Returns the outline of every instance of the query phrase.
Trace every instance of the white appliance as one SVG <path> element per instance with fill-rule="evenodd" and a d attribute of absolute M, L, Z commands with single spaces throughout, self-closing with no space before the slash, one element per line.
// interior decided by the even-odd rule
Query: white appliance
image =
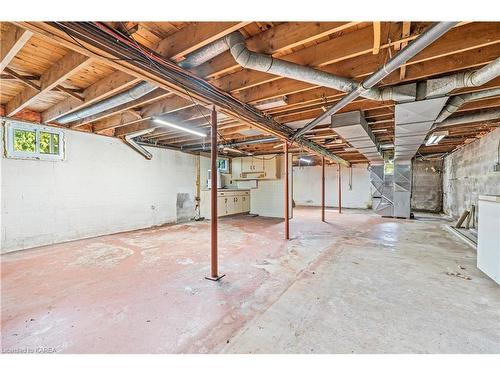
<path fill-rule="evenodd" d="M 217 170 L 217 188 L 220 189 L 222 188 L 222 175 L 220 170 Z M 212 175 L 211 170 L 208 170 L 207 177 L 207 185 L 208 189 L 211 189 L 211 181 Z"/>
<path fill-rule="evenodd" d="M 477 258 L 477 267 L 497 283 L 500 284 L 500 196 L 486 195 L 479 195 L 478 237 Z"/>

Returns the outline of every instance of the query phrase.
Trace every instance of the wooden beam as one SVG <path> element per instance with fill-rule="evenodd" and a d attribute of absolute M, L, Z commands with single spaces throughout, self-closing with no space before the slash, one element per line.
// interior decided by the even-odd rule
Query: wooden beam
<path fill-rule="evenodd" d="M 87 64 L 90 60 L 88 57 L 75 52 L 70 52 L 52 66 L 40 77 L 40 90 L 37 90 L 32 87 L 28 87 L 13 98 L 6 104 L 6 110 L 7 116 L 12 116 L 24 108 L 28 106 L 41 95 L 53 89 L 64 81 L 78 69 Z"/>
<path fill-rule="evenodd" d="M 177 61 L 183 56 L 228 34 L 245 26 L 251 22 L 195 22 L 162 40 L 155 49 L 159 54 Z"/>
<path fill-rule="evenodd" d="M 154 103 L 143 110 L 141 113 L 143 120 L 149 120 L 153 115 L 160 116 L 168 120 L 169 119 L 173 121 L 180 122 L 187 120 L 198 114 L 200 109 L 195 109 L 192 105 L 183 110 L 179 110 L 179 104 L 182 103 L 183 98 L 175 97 L 165 99 L 158 103 Z M 113 127 L 118 128 L 115 132 L 115 136 L 123 136 L 127 134 L 152 127 L 156 127 L 148 121 L 144 121 L 143 123 L 137 124 L 131 124 L 124 122 L 115 123 Z M 155 106 L 155 112 L 152 114 L 152 106 Z M 156 112 L 157 108 L 162 112 Z"/>
<path fill-rule="evenodd" d="M 285 51 L 303 44 L 325 37 L 329 35 L 349 28 L 357 24 L 356 22 L 288 22 L 276 26 L 272 28 L 247 39 L 246 43 L 249 49 L 256 52 L 270 54 L 275 56 Z M 239 67 L 230 52 L 226 52 L 191 70 L 200 77 L 210 77 L 230 71 Z"/>
<path fill-rule="evenodd" d="M 373 24 L 373 54 L 376 55 L 378 54 L 380 50 L 381 40 L 381 22 L 379 21 L 374 21 Z"/>
<path fill-rule="evenodd" d="M 83 102 L 77 100 L 73 98 L 68 98 L 54 105 L 41 113 L 43 122 L 53 121 L 59 117 L 63 116 L 69 113 L 94 103 L 125 89 L 140 81 L 138 78 L 122 72 L 118 71 L 107 76 L 85 89 L 82 95 L 83 99 Z"/>
<path fill-rule="evenodd" d="M 411 26 L 411 22 L 403 22 L 402 33 L 402 37 L 403 39 L 410 35 Z M 400 71 L 400 78 L 402 81 L 405 77 L 406 71 L 406 64 L 405 64 L 401 66 Z M 406 47 L 407 43 L 408 42 L 402 42 L 401 44 L 401 48 L 402 48 Z"/>
<path fill-rule="evenodd" d="M 466 69 L 492 61 L 494 53 L 498 57 L 500 49 L 499 39 L 493 44 L 487 41 L 488 45 L 458 53 L 454 50 L 450 51 L 446 48 L 440 49 L 441 45 L 437 42 L 424 50 L 407 64 L 407 74 L 405 81 L 412 80 L 439 74 L 443 74 L 462 69 Z M 238 99 L 248 103 L 254 103 L 262 100 L 314 89 L 318 87 L 307 83 L 288 79 L 279 79 L 232 94 Z M 362 56 L 344 61 L 342 64 L 334 64 L 321 69 L 333 74 L 360 80 L 376 70 L 380 64 L 376 55 Z M 392 84 L 400 82 L 398 71 L 397 78 L 393 73 L 384 80 L 384 84 Z M 428 50 L 436 52 L 431 55 Z M 463 40 L 463 44 L 467 44 L 467 40 Z"/>
<path fill-rule="evenodd" d="M 7 67 L 3 70 L 5 70 L 5 72 L 9 74 L 17 80 L 32 88 L 36 90 L 40 90 L 40 86 L 36 84 L 30 80 L 19 74 L 13 70 Z"/>
<path fill-rule="evenodd" d="M 282 57 L 283 60 L 314 67 L 332 73 L 352 78 L 358 75 L 351 72 L 352 69 L 365 70 L 362 66 L 367 65 L 371 66 L 373 71 L 381 64 L 378 56 L 368 55 L 372 50 L 372 29 L 368 27 L 304 49 Z M 493 23 L 474 23 L 454 28 L 437 41 L 425 49 L 407 63 L 412 64 L 444 56 L 494 44 L 500 42 L 500 33 Z M 312 89 L 314 86 L 306 83 L 276 76 L 266 73 L 245 69 L 236 73 L 225 76 L 212 82 L 216 86 L 225 91 L 233 93 L 238 97 L 242 90 L 256 91 L 258 100 L 299 92 L 306 88 Z M 270 86 L 274 84 L 283 91 L 274 95 L 264 96 L 266 86 Z M 400 38 L 402 27 L 393 31 L 393 38 Z M 290 85 L 301 88 L 288 90 Z M 388 44 L 384 44 L 380 48 L 388 48 Z M 247 101 L 243 93 L 240 99 Z M 464 33 L 470 37 L 463 39 Z M 384 30 L 386 25 L 381 25 Z M 419 36 L 415 34 L 411 38 Z M 339 67 L 346 67 L 340 70 Z"/>
<path fill-rule="evenodd" d="M 1 33 L 0 54 L 0 74 L 6 68 L 15 56 L 31 37 L 34 34 L 30 31 L 23 29 L 12 24 L 8 24 L 6 31 Z"/>

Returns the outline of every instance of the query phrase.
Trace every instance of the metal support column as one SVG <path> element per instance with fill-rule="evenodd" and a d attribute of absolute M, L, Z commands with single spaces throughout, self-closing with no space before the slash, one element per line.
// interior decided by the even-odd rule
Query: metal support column
<path fill-rule="evenodd" d="M 342 189 L 341 170 L 341 166 L 342 165 L 338 164 L 338 201 L 339 199 L 338 206 L 338 210 L 339 214 L 341 213 L 342 209 Z"/>
<path fill-rule="evenodd" d="M 324 223 L 325 221 L 325 159 L 326 158 L 322 157 L 322 165 L 321 184 L 321 219 Z"/>
<path fill-rule="evenodd" d="M 213 105 L 211 116 L 211 272 L 210 277 L 206 277 L 207 280 L 217 281 L 226 275 L 219 276 L 218 271 L 218 239 L 217 226 L 218 222 L 217 201 L 217 184 L 218 186 L 217 159 L 218 148 L 217 145 L 217 113 L 215 107 Z"/>
<path fill-rule="evenodd" d="M 289 184 L 289 163 L 288 146 L 288 142 L 284 142 L 284 149 L 285 165 L 284 188 L 285 192 L 284 196 L 285 196 L 284 208 L 285 226 L 285 239 L 289 241 Z"/>

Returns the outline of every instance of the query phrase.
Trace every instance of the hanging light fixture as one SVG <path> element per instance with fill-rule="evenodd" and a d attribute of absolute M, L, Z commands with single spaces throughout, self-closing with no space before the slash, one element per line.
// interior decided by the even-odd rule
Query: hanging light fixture
<path fill-rule="evenodd" d="M 201 131 L 192 129 L 188 127 L 175 124 L 171 122 L 163 120 L 164 119 L 158 118 L 154 118 L 153 120 L 155 123 L 170 127 L 179 130 L 195 135 L 201 137 L 207 137 L 207 134 Z"/>

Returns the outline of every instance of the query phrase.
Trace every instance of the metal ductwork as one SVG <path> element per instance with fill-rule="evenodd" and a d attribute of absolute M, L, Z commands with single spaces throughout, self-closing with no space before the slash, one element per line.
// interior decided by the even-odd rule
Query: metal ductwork
<path fill-rule="evenodd" d="M 336 115 L 331 117 L 331 125 L 332 129 L 355 148 L 369 160 L 371 164 L 383 164 L 383 160 L 377 141 L 360 110 Z"/>
<path fill-rule="evenodd" d="M 447 97 L 438 98 L 395 105 L 395 126 L 394 161 L 386 160 L 384 167 L 372 166 L 370 176 L 371 182 L 375 189 L 375 195 L 373 205 L 375 211 L 382 216 L 410 218 L 410 209 L 412 185 L 412 159 L 423 142 L 438 115 L 445 104 Z"/>
<path fill-rule="evenodd" d="M 140 98 L 156 89 L 157 86 L 147 82 L 142 82 L 123 92 L 94 104 L 61 117 L 56 120 L 59 124 L 67 124 L 75 121 L 80 120 L 118 106 Z M 185 59 L 178 64 L 180 67 L 187 69 L 198 66 L 216 56 L 229 49 L 228 45 L 222 37 L 204 47 L 187 55 Z"/>
<path fill-rule="evenodd" d="M 497 89 L 493 89 L 476 92 L 466 94 L 458 96 L 451 98 L 447 104 L 443 109 L 437 118 L 435 122 L 440 123 L 442 122 L 455 112 L 462 106 L 466 103 L 472 101 L 488 98 L 500 95 L 500 88 L 495 88 Z"/>
<path fill-rule="evenodd" d="M 338 90 L 344 92 L 351 92 L 359 87 L 359 83 L 351 79 L 343 77 L 298 64 L 274 58 L 269 55 L 253 52 L 247 49 L 243 35 L 237 31 L 224 37 L 225 40 L 233 57 L 238 64 L 244 68 L 250 69 L 272 74 L 277 76 L 289 78 L 313 84 Z M 404 86 L 400 87 L 394 87 L 383 89 L 373 88 L 368 90 L 364 90 L 362 96 L 369 99 L 380 101 L 388 100 L 403 101 L 415 100 L 415 91 Z"/>
<path fill-rule="evenodd" d="M 150 160 L 152 159 L 152 154 L 149 152 L 143 147 L 136 142 L 135 139 L 146 134 L 148 134 L 155 130 L 154 128 L 148 128 L 150 129 L 146 129 L 133 133 L 129 134 L 124 137 L 124 142 L 147 159 Z"/>
<path fill-rule="evenodd" d="M 139 98 L 151 92 L 158 87 L 147 82 L 143 82 L 136 85 L 130 89 L 94 104 L 61 117 L 56 120 L 60 124 L 65 124 L 82 119 L 118 106 Z"/>
<path fill-rule="evenodd" d="M 426 97 L 434 97 L 447 94 L 452 91 L 457 89 L 469 87 L 479 87 L 497 77 L 500 75 L 500 57 L 477 71 L 471 72 L 463 72 L 436 79 L 428 80 L 426 84 Z"/>
<path fill-rule="evenodd" d="M 178 65 L 185 69 L 190 69 L 198 66 L 202 64 L 216 56 L 221 54 L 229 49 L 229 47 L 224 37 L 222 37 L 207 45 L 187 55 L 185 59 L 181 61 Z"/>
<path fill-rule="evenodd" d="M 394 155 L 395 161 L 407 161 L 411 160 L 419 148 L 422 144 L 440 112 L 447 101 L 447 97 L 435 98 L 409 103 L 399 104 L 395 106 L 395 143 Z"/>
<path fill-rule="evenodd" d="M 435 129 L 464 124 L 469 123 L 500 120 L 500 109 L 495 109 L 493 110 L 483 111 L 478 113 L 460 116 L 449 118 L 438 124 L 432 129 Z"/>
<path fill-rule="evenodd" d="M 233 147 L 245 145 L 276 142 L 280 140 L 275 137 L 268 137 L 266 138 L 256 139 L 240 141 L 233 142 L 222 145 L 224 146 L 229 147 Z M 184 151 L 207 151 L 211 149 L 211 144 L 199 144 L 197 145 L 183 147 L 179 148 Z"/>
<path fill-rule="evenodd" d="M 367 97 L 366 93 L 376 89 L 372 88 L 385 77 L 391 73 L 432 43 L 457 24 L 457 22 L 440 22 L 432 25 L 428 30 L 423 33 L 399 52 L 380 68 L 361 83 L 354 88 L 341 100 L 331 107 L 324 113 L 312 121 L 303 128 L 296 132 L 293 138 L 295 139 L 314 127 L 326 117 L 334 114 L 360 96 Z M 391 99 L 400 102 L 406 102 L 415 100 L 416 96 L 416 85 L 412 85 L 413 98 L 408 99 L 394 97 Z M 396 86 L 391 89 L 395 90 L 399 87 Z"/>

